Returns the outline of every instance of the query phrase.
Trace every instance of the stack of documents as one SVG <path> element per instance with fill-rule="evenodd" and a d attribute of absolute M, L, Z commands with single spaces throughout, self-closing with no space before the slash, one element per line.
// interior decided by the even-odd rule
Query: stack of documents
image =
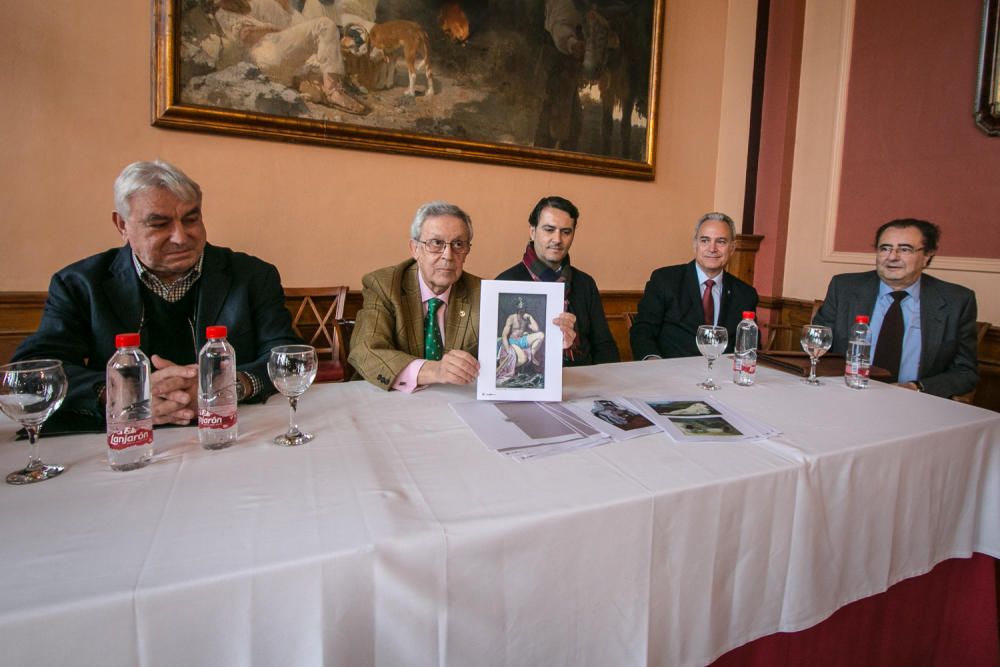
<path fill-rule="evenodd" d="M 580 399 L 567 403 L 474 401 L 451 404 L 455 411 L 489 449 L 518 460 L 526 460 L 587 448 L 661 432 L 677 443 L 712 443 L 762 440 L 777 434 L 777 430 L 710 397 L 699 396 L 635 397 L 608 396 Z"/>

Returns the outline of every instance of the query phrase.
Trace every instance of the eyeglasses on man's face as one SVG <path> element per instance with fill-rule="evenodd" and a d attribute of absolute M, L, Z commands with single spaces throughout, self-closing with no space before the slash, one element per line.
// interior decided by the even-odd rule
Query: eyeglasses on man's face
<path fill-rule="evenodd" d="M 923 251 L 925 247 L 920 247 L 916 248 L 909 245 L 899 245 L 895 246 L 887 244 L 880 244 L 876 249 L 879 256 L 890 256 L 894 251 L 899 255 L 905 257 L 911 256 L 918 252 Z"/>
<path fill-rule="evenodd" d="M 466 255 L 471 249 L 471 242 L 460 240 L 456 240 L 449 243 L 440 239 L 430 239 L 426 240 L 414 240 L 415 242 L 423 245 L 427 252 L 434 254 L 442 254 L 446 247 L 450 247 L 453 253 L 457 255 Z"/>

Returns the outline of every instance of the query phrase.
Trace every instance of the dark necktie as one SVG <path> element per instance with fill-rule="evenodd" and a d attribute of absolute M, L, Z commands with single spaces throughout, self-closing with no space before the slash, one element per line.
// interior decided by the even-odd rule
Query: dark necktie
<path fill-rule="evenodd" d="M 441 359 L 443 355 L 443 347 L 440 329 L 438 322 L 437 313 L 438 308 L 443 304 L 443 301 L 437 298 L 432 298 L 427 301 L 428 309 L 425 321 L 425 359 L 437 361 Z"/>
<path fill-rule="evenodd" d="M 884 317 L 875 349 L 873 360 L 873 365 L 889 371 L 890 375 L 888 382 L 893 383 L 898 381 L 904 331 L 901 301 L 908 296 L 907 292 L 900 290 L 891 293 L 893 300 Z"/>
<path fill-rule="evenodd" d="M 714 325 L 715 321 L 714 312 L 715 311 L 714 300 L 712 289 L 714 285 L 714 281 L 708 278 L 705 282 L 705 289 L 702 300 L 704 315 L 704 321 L 706 325 Z"/>

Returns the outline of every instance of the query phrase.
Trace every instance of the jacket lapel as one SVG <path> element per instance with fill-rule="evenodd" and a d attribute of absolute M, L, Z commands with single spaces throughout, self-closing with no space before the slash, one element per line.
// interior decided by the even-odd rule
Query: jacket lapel
<path fill-rule="evenodd" d="M 405 272 L 402 278 L 402 306 L 405 310 L 404 319 L 411 353 L 422 358 L 425 352 L 423 328 L 424 318 L 423 308 L 417 276 L 418 268 L 415 261 Z"/>
<path fill-rule="evenodd" d="M 218 255 L 212 246 L 206 244 L 199 285 L 198 303 L 195 324 L 195 335 L 199 345 L 203 343 L 205 327 L 216 324 L 229 291 L 232 280 L 230 268 L 222 257 Z"/>
<path fill-rule="evenodd" d="M 946 301 L 937 288 L 935 281 L 928 276 L 922 276 L 920 290 L 921 348 L 919 373 L 934 366 L 932 356 L 936 350 L 940 349 L 944 335 L 948 310 Z"/>
<path fill-rule="evenodd" d="M 124 245 L 111 265 L 109 275 L 105 278 L 102 288 L 124 329 L 131 331 L 139 332 L 143 322 L 143 310 L 140 292 L 139 279 L 133 264 L 132 255 L 130 246 Z"/>
<path fill-rule="evenodd" d="M 704 313 L 701 304 L 701 287 L 699 283 L 694 260 L 688 264 L 684 274 L 683 283 L 681 293 L 681 309 L 682 317 L 696 327 L 704 323 Z"/>
<path fill-rule="evenodd" d="M 733 299 L 733 286 L 735 279 L 732 275 L 724 271 L 721 275 L 723 276 L 722 293 L 719 308 L 718 326 L 726 326 L 730 319 L 731 315 L 730 311 L 732 307 Z M 742 313 L 736 313 L 739 315 L 738 320 L 742 320 Z"/>
<path fill-rule="evenodd" d="M 464 274 L 453 286 L 447 311 L 445 338 L 445 350 L 463 349 L 471 316 L 467 282 L 464 279 Z"/>
<path fill-rule="evenodd" d="M 864 286 L 861 290 L 849 295 L 849 305 L 846 311 L 847 320 L 846 325 L 848 331 L 853 324 L 856 316 L 863 314 L 870 316 L 873 312 L 877 298 L 880 286 L 880 280 L 876 272 L 871 271 L 864 282 Z"/>

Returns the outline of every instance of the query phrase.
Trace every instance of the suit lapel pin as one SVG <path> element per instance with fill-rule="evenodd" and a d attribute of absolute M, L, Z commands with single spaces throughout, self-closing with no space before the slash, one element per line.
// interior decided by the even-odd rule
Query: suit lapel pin
<path fill-rule="evenodd" d="M 460 317 L 464 317 L 463 318 L 466 316 L 466 312 L 465 310 L 461 310 L 459 313 Z"/>

